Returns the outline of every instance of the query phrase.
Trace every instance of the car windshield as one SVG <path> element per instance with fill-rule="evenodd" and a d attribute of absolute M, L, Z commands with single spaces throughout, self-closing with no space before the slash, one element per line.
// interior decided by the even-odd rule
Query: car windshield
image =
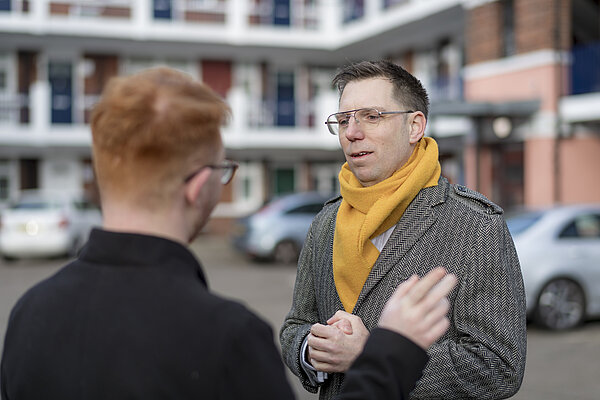
<path fill-rule="evenodd" d="M 535 224 L 544 214 L 541 212 L 528 212 L 530 213 L 519 214 L 511 217 L 506 220 L 507 225 L 509 230 L 512 235 L 516 235 L 521 233 L 525 231 Z"/>

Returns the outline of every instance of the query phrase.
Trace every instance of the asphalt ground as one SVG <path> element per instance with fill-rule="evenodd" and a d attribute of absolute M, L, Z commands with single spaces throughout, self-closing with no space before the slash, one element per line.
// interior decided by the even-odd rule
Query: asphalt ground
<path fill-rule="evenodd" d="M 600 321 L 591 321 L 572 331 L 558 333 L 541 330 L 531 324 L 528 328 L 528 353 L 525 377 L 520 392 L 512 399 L 525 400 L 600 400 Z M 240 301 L 272 325 L 275 344 L 278 330 L 290 306 L 295 276 L 294 266 L 251 262 L 241 255 L 233 251 L 226 238 L 204 235 L 195 241 L 191 247 L 203 264 L 211 289 L 224 296 Z M 8 264 L 0 262 L 0 349 L 2 343 L 10 310 L 21 294 L 29 287 L 58 270 L 67 260 L 21 260 Z M 297 380 L 290 373 L 290 382 L 296 391 L 299 400 L 317 399 L 316 395 L 311 394 L 302 389 Z"/>

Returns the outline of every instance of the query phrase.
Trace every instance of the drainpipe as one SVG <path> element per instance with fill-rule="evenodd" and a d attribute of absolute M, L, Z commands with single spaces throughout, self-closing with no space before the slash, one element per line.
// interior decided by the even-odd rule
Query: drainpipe
<path fill-rule="evenodd" d="M 561 202 L 561 183 L 560 174 L 561 170 L 560 161 L 560 146 L 562 138 L 562 120 L 560 108 L 560 100 L 563 94 L 563 59 L 561 45 L 561 31 L 562 21 L 560 10 L 562 0 L 554 0 L 554 9 L 556 18 L 556 22 L 554 30 L 554 46 L 558 55 L 557 78 L 556 82 L 557 90 L 557 95 L 555 107 L 556 111 L 556 122 L 555 135 L 556 135 L 553 148 L 554 168 L 554 186 L 553 201 L 555 205 Z"/>

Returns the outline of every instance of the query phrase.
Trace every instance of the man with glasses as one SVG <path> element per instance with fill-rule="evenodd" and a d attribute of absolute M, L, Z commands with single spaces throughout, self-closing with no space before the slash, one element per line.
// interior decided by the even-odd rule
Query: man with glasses
<path fill-rule="evenodd" d="M 328 202 L 312 223 L 299 260 L 292 306 L 280 331 L 280 341 L 285 362 L 308 391 L 320 393 L 320 399 L 329 399 L 339 392 L 347 369 L 360 352 L 377 322 L 384 304 L 395 288 L 413 274 L 423 275 L 435 267 L 443 266 L 458 277 L 458 289 L 451 294 L 451 325 L 449 331 L 429 349 L 430 360 L 410 398 L 417 399 L 496 399 L 509 397 L 517 391 L 523 378 L 526 351 L 525 300 L 519 262 L 500 208 L 482 195 L 463 186 L 451 184 L 441 175 L 437 143 L 424 135 L 428 114 L 428 95 L 419 81 L 402 68 L 388 61 L 354 63 L 340 70 L 332 81 L 339 90 L 339 111 L 330 115 L 325 122 L 330 133 L 338 136 L 346 161 L 339 174 L 341 196 Z"/>
<path fill-rule="evenodd" d="M 126 78 L 112 78 L 93 112 L 91 123 L 94 163 L 103 209 L 103 229 L 94 229 L 80 256 L 53 276 L 32 288 L 18 301 L 9 320 L 1 366 L 1 396 L 3 400 L 54 399 L 289 399 L 294 398 L 269 326 L 243 306 L 208 292 L 202 268 L 187 246 L 198 235 L 219 200 L 223 184 L 230 182 L 238 165 L 225 159 L 220 130 L 229 113 L 229 107 L 211 90 L 182 73 L 161 67 Z M 428 358 L 424 350 L 447 329 L 448 294 L 456 279 L 440 268 L 419 281 L 415 276 L 395 293 L 362 355 L 355 364 L 340 399 L 397 399 L 407 396 Z"/>

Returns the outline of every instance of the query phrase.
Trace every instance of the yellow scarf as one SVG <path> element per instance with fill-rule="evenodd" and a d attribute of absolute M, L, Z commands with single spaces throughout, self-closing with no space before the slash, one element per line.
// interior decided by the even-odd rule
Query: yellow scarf
<path fill-rule="evenodd" d="M 369 187 L 363 187 L 353 174 L 346 163 L 342 167 L 339 176 L 341 194 L 343 199 L 337 215 L 333 249 L 333 273 L 337 292 L 346 311 L 352 312 L 364 283 L 380 253 L 370 240 L 380 235 L 396 224 L 408 206 L 422 188 L 436 186 L 441 172 L 441 168 L 438 159 L 438 146 L 434 139 L 427 137 L 420 140 L 406 164 L 387 179 Z"/>

